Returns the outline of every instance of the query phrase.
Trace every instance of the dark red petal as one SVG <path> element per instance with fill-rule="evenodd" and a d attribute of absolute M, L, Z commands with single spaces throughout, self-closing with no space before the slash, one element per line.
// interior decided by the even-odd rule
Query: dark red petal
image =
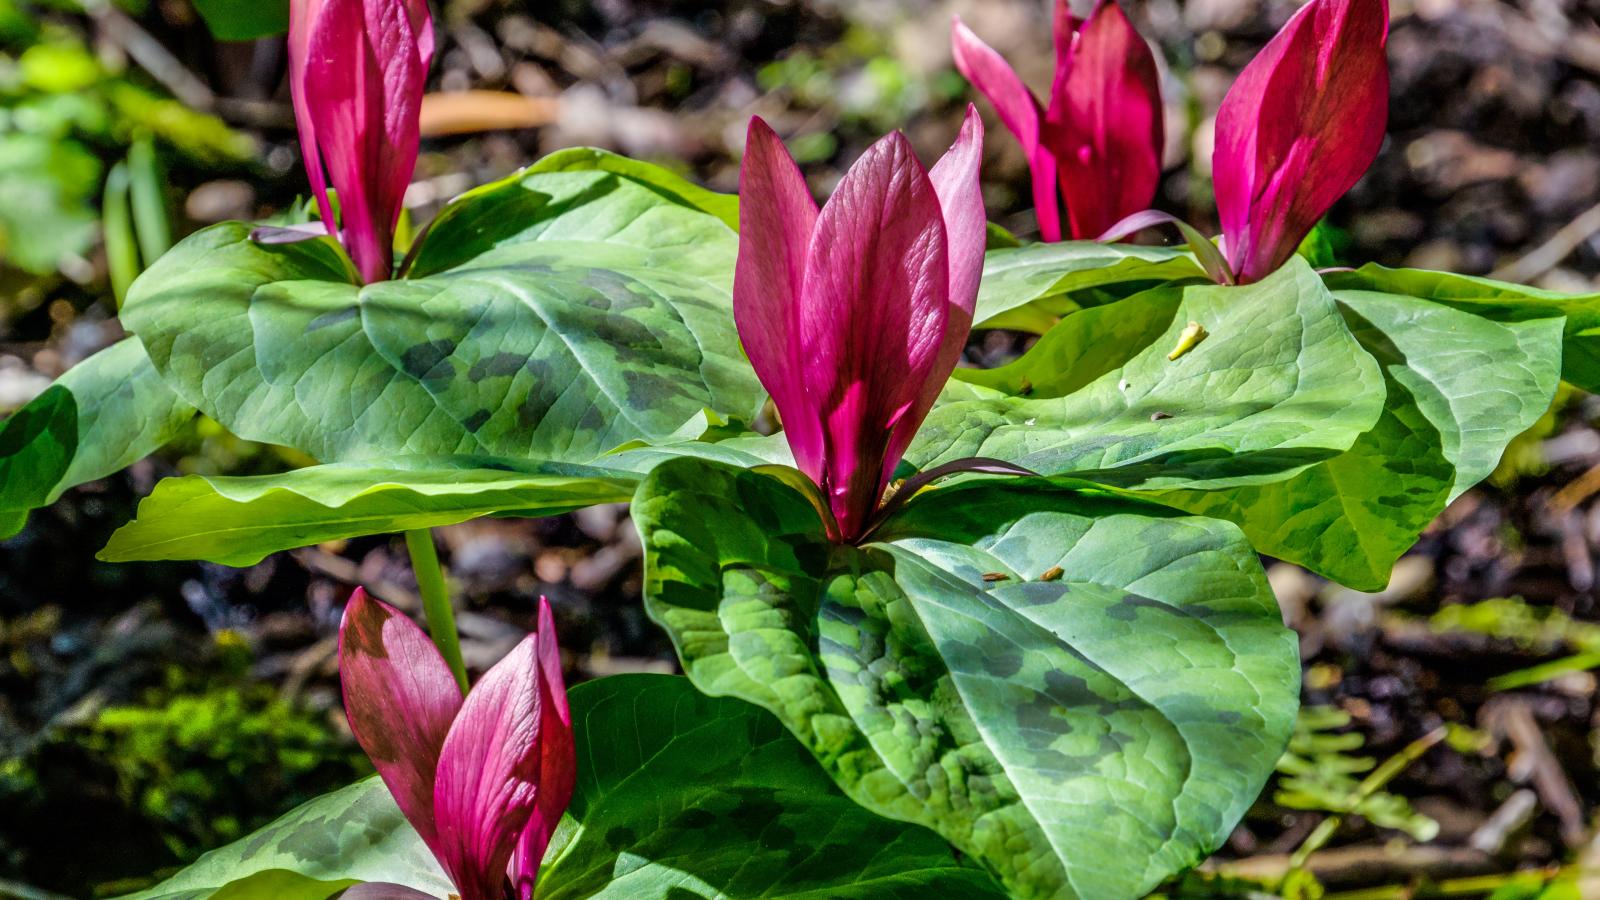
<path fill-rule="evenodd" d="M 1388 8 L 1386 0 L 1314 0 L 1300 10 L 1239 76 L 1218 110 L 1213 167 L 1217 205 L 1228 259 L 1242 283 L 1259 280 L 1283 264 L 1326 211 L 1359 180 L 1380 150 L 1386 125 L 1389 79 L 1386 55 Z"/>
<path fill-rule="evenodd" d="M 822 476 L 822 448 L 819 411 L 808 393 L 798 358 L 797 322 L 807 254 L 819 211 L 802 176 L 780 138 L 757 116 L 750 120 L 740 179 L 740 237 L 733 296 L 735 321 L 742 343 L 761 382 L 772 396 L 798 467 L 815 480 Z"/>
<path fill-rule="evenodd" d="M 850 168 L 819 216 L 808 259 L 797 332 L 803 378 L 822 408 L 825 473 L 820 483 L 844 538 L 854 538 L 865 529 L 897 460 L 889 453 L 891 435 L 911 413 L 939 358 L 947 329 L 951 272 L 943 216 L 934 187 L 905 137 L 896 132 L 876 143 Z"/>
<path fill-rule="evenodd" d="M 536 636 L 530 635 L 486 674 L 470 692 L 440 752 L 433 804 L 438 840 L 435 852 L 465 900 L 503 900 L 510 859 L 536 806 L 542 757 L 540 720 L 541 714 Z"/>
<path fill-rule="evenodd" d="M 1002 122 L 1019 141 L 1029 161 L 1033 194 L 1041 238 L 1051 242 L 1061 240 L 1061 232 L 1056 161 L 1040 140 L 1044 114 L 1036 98 L 1001 56 L 979 38 L 957 17 L 952 24 L 952 52 L 957 68 L 994 106 Z"/>
<path fill-rule="evenodd" d="M 535 810 L 524 831 L 513 860 L 512 874 L 520 900 L 533 898 L 539 867 L 553 833 L 569 804 L 576 785 L 576 759 L 573 732 L 553 618 L 548 601 L 541 596 L 536 647 L 540 679 L 540 731 L 541 755 L 538 796 Z"/>
<path fill-rule="evenodd" d="M 1043 139 L 1055 156 L 1072 239 L 1093 239 L 1122 218 L 1151 206 L 1160 179 L 1164 141 L 1164 116 L 1155 55 L 1114 0 L 1102 0 L 1079 28 L 1069 57 L 1059 62 Z"/>
<path fill-rule="evenodd" d="M 310 29 L 299 79 L 305 82 L 299 93 L 302 128 L 308 122 L 328 181 L 338 193 L 342 236 L 357 268 L 367 282 L 388 279 L 392 269 L 394 232 L 418 153 L 420 106 L 433 43 L 427 7 L 416 0 L 321 0 L 321 8 Z"/>
<path fill-rule="evenodd" d="M 339 667 L 346 714 L 357 741 L 371 759 L 408 820 L 431 847 L 436 843 L 433 805 L 434 783 L 440 751 L 463 700 L 447 664 L 424 632 L 405 615 L 358 589 L 347 604 L 340 629 Z"/>

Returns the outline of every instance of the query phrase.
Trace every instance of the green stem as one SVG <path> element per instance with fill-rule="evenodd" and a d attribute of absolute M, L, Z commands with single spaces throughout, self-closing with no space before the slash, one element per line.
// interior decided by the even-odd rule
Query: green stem
<path fill-rule="evenodd" d="M 1435 745 L 1444 739 L 1448 733 L 1447 727 L 1441 726 L 1414 741 L 1374 770 L 1358 786 L 1346 812 L 1353 811 L 1365 800 L 1381 789 Z M 1304 868 L 1310 856 L 1328 842 L 1334 835 L 1344 817 L 1343 813 L 1331 815 L 1324 819 L 1292 855 L 1290 861 L 1290 872 Z"/>
<path fill-rule="evenodd" d="M 405 531 L 405 540 L 418 584 L 430 636 L 444 658 L 463 693 L 468 691 L 468 680 L 462 656 L 452 605 L 430 529 Z"/>

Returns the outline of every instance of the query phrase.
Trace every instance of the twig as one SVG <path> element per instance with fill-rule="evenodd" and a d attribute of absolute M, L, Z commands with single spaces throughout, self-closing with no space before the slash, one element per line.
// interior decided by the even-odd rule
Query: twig
<path fill-rule="evenodd" d="M 1587 840 L 1587 831 L 1580 806 L 1569 778 L 1545 740 L 1544 735 L 1527 704 L 1513 697 L 1503 697 L 1486 708 L 1484 716 L 1490 728 L 1510 740 L 1517 751 L 1508 768 L 1508 775 L 1516 782 L 1531 781 L 1545 806 L 1558 817 L 1562 839 L 1570 847 L 1579 847 Z"/>
<path fill-rule="evenodd" d="M 1544 870 L 1523 870 L 1515 872 L 1445 880 L 1432 884 L 1392 885 L 1324 895 L 1323 900 L 1409 900 L 1425 898 L 1481 897 L 1492 893 L 1505 886 L 1525 882 L 1530 876 L 1541 877 L 1547 883 L 1576 870 L 1551 867 Z"/>
<path fill-rule="evenodd" d="M 1490 278 L 1515 282 L 1526 282 L 1539 277 L 1557 266 L 1581 244 L 1600 231 L 1600 204 L 1596 204 L 1559 229 L 1546 241 L 1513 262 L 1492 272 Z"/>
<path fill-rule="evenodd" d="M 299 697 L 310 679 L 324 663 L 336 656 L 338 649 L 338 640 L 334 637 L 328 637 L 320 640 L 299 652 L 292 661 L 288 673 L 280 690 L 280 697 L 287 702 L 292 702 Z"/>
<path fill-rule="evenodd" d="M 422 612 L 422 600 L 414 590 L 389 580 L 370 581 L 363 579 L 358 565 L 350 560 L 313 547 L 292 550 L 292 556 L 309 571 L 350 586 L 361 585 L 372 595 L 413 615 Z M 484 614 L 464 610 L 457 613 L 457 622 L 461 634 L 466 638 L 485 641 L 504 641 L 511 637 L 520 637 L 524 632 L 504 621 Z"/>
<path fill-rule="evenodd" d="M 260 129 L 286 129 L 293 126 L 294 120 L 292 108 L 286 104 L 268 100 L 233 97 L 216 97 L 214 103 L 213 113 L 231 124 Z"/>
<path fill-rule="evenodd" d="M 214 93 L 177 58 L 135 21 L 105 0 L 84 0 L 83 7 L 104 33 L 120 46 L 143 68 L 175 97 L 192 108 L 204 111 L 211 111 L 216 101 Z"/>
<path fill-rule="evenodd" d="M 1588 469 L 1575 479 L 1562 486 L 1551 498 L 1548 505 L 1553 512 L 1563 514 L 1570 511 L 1600 490 L 1600 464 L 1596 464 Z"/>
<path fill-rule="evenodd" d="M 1482 852 L 1470 848 L 1429 845 L 1407 845 L 1396 847 L 1391 841 L 1377 844 L 1362 844 L 1320 851 L 1311 855 L 1302 866 L 1321 883 L 1351 885 L 1420 877 L 1434 879 L 1480 874 L 1494 871 L 1494 861 Z M 1283 854 L 1258 856 L 1218 866 L 1214 870 L 1221 874 L 1268 882 L 1279 882 L 1291 870 L 1290 857 Z"/>
<path fill-rule="evenodd" d="M 532 128 L 548 124 L 557 120 L 560 112 L 560 101 L 554 98 L 530 97 L 510 92 L 486 90 L 470 90 L 454 92 L 429 94 L 423 97 L 420 115 L 420 132 L 425 137 Z"/>
<path fill-rule="evenodd" d="M 1503 850 L 1510 835 L 1522 829 L 1533 817 L 1537 810 L 1538 800 L 1534 792 L 1525 788 L 1516 791 L 1501 804 L 1471 835 L 1468 840 L 1469 846 L 1491 856 L 1497 855 Z"/>

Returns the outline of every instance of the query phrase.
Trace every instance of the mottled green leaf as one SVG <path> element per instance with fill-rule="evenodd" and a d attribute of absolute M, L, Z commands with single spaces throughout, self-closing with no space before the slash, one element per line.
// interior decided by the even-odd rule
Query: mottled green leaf
<path fill-rule="evenodd" d="M 570 148 L 549 155 L 517 175 L 467 192 L 440 212 L 421 241 L 408 274 L 418 278 L 460 266 L 493 248 L 534 241 L 616 244 L 647 252 L 644 264 L 680 273 L 694 274 L 731 289 L 738 223 L 738 197 L 711 192 L 661 167 L 591 148 Z"/>
<path fill-rule="evenodd" d="M 271 553 L 337 539 L 450 525 L 484 515 L 542 517 L 602 503 L 625 502 L 631 497 L 637 479 L 626 473 L 567 464 L 537 464 L 524 461 L 458 456 L 327 464 L 276 475 L 245 477 L 195 475 L 164 479 L 140 505 L 137 519 L 119 529 L 99 556 L 108 561 L 202 559 L 233 566 L 250 566 Z"/>
<path fill-rule="evenodd" d="M 125 900 L 210 900 L 215 897 L 242 900 L 279 896 L 260 893 L 254 889 L 290 885 L 297 900 L 322 900 L 355 881 L 387 881 L 405 884 L 444 898 L 451 890 L 451 884 L 417 834 L 405 820 L 383 783 L 375 776 L 305 803 L 249 836 L 206 854 L 174 877 Z"/>
<path fill-rule="evenodd" d="M 227 223 L 195 234 L 164 256 L 132 286 L 123 314 L 173 388 L 241 437 L 295 447 L 324 462 L 401 455 L 471 454 L 584 463 L 624 443 L 668 439 L 707 410 L 748 420 L 762 399 L 761 389 L 740 350 L 732 319 L 730 285 L 737 238 L 720 218 L 678 200 L 658 184 L 599 168 L 534 171 L 473 192 L 446 210 L 421 244 L 409 278 L 358 287 L 349 281 L 349 266 L 329 239 L 269 247 L 247 240 L 247 226 Z"/>
<path fill-rule="evenodd" d="M 1057 316 L 1103 301 L 1106 295 L 1072 296 L 1095 289 L 1120 288 L 1120 296 L 1165 281 L 1207 277 L 1190 256 L 1179 248 L 1151 247 L 1083 241 L 1069 241 L 992 249 L 986 253 L 984 271 L 974 318 L 979 327 L 1012 328 L 1043 331 Z"/>
<path fill-rule="evenodd" d="M 1135 898 L 1172 873 L 1196 864 L 1225 839 L 1268 777 L 1293 725 L 1299 670 L 1294 635 L 1284 628 L 1254 552 L 1234 525 L 1116 497 L 1065 490 L 1038 479 L 978 481 L 921 493 L 865 547 L 831 546 L 810 501 L 775 477 L 701 460 L 679 459 L 660 464 L 642 483 L 632 510 L 644 541 L 646 610 L 670 632 L 688 675 L 707 693 L 743 698 L 775 712 L 853 799 L 878 813 L 931 827 L 993 870 L 1017 898 Z"/>
<path fill-rule="evenodd" d="M 773 716 L 741 701 L 705 697 L 679 676 L 627 675 L 587 683 L 572 690 L 580 775 L 566 830 L 557 836 L 539 885 L 540 900 L 678 900 L 764 897 L 815 900 L 910 900 L 932 896 L 1001 900 L 1004 895 L 981 868 L 960 864 L 948 844 L 932 832 L 879 817 L 846 798 Z"/>
<path fill-rule="evenodd" d="M 1361 290 L 1411 296 L 1449 305 L 1489 319 L 1509 323 L 1564 316 L 1562 378 L 1588 391 L 1600 391 L 1600 293 L 1576 295 L 1538 289 L 1480 277 L 1416 269 L 1390 269 L 1370 263 L 1356 271 L 1329 274 L 1329 286 L 1337 290 Z"/>
<path fill-rule="evenodd" d="M 1492 472 L 1507 444 L 1547 410 L 1560 375 L 1562 318 L 1557 317 L 1498 323 L 1458 308 L 1390 294 L 1340 290 L 1335 296 L 1355 336 L 1383 367 L 1387 387 L 1384 414 L 1349 450 L 1286 481 L 1214 491 L 1157 492 L 1154 497 L 1182 509 L 1237 521 L 1260 551 L 1298 563 L 1355 588 L 1378 591 L 1387 583 L 1392 566 L 1449 502 Z"/>
<path fill-rule="evenodd" d="M 705 697 L 680 676 L 626 675 L 579 684 L 569 692 L 579 773 L 573 801 L 551 844 L 538 886 L 541 900 L 599 897 L 632 900 L 678 900 L 764 897 L 779 900 L 910 900 L 930 895 L 999 900 L 1005 896 L 981 868 L 960 862 L 948 844 L 930 831 L 875 816 L 844 796 L 775 718 L 745 702 Z M 374 777 L 305 805 L 255 834 L 207 855 L 176 877 L 129 900 L 322 900 L 354 880 L 397 882 L 444 898 L 451 888 L 415 832 L 404 820 L 383 783 Z"/>
<path fill-rule="evenodd" d="M 24 523 L 27 511 L 53 503 L 67 488 L 114 473 L 166 444 L 194 414 L 194 409 L 179 399 L 161 380 L 137 339 L 128 338 L 78 363 L 30 403 L 0 424 L 0 538 L 15 533 Z"/>
<path fill-rule="evenodd" d="M 974 455 L 1002 459 L 1047 475 L 1069 475 L 1118 487 L 1182 489 L 1279 481 L 1349 448 L 1378 419 L 1384 400 L 1383 378 L 1376 361 L 1355 341 L 1322 281 L 1298 259 L 1260 283 L 1239 287 L 1199 284 L 1161 288 L 1067 317 L 1014 364 L 995 370 L 958 370 L 957 377 L 1014 396 L 947 403 L 933 411 L 909 449 L 906 460 L 920 469 Z M 1190 322 L 1204 327 L 1205 338 L 1172 359 Z"/>

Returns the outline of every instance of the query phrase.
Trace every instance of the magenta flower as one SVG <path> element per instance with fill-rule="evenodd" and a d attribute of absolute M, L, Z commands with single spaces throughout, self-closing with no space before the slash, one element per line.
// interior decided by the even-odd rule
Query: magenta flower
<path fill-rule="evenodd" d="M 1379 152 L 1386 128 L 1389 78 L 1385 52 L 1389 18 L 1387 0 L 1313 0 L 1298 11 L 1237 79 L 1218 110 L 1213 167 L 1217 208 L 1224 235 L 1223 252 L 1239 283 L 1256 281 L 1279 268 L 1331 206 L 1359 180 Z"/>
<path fill-rule="evenodd" d="M 463 700 L 450 669 L 424 632 L 403 614 L 357 589 L 346 608 L 340 631 L 339 660 L 346 712 L 351 728 L 405 815 L 452 880 L 461 900 L 505 900 L 510 890 L 522 900 L 531 899 L 538 870 L 552 832 L 571 799 L 576 775 L 575 749 L 552 617 L 548 603 L 541 597 L 537 633 L 528 637 L 485 675 Z M 345 893 L 352 900 L 427 896 L 399 885 L 371 883 Z"/>
<path fill-rule="evenodd" d="M 1057 0 L 1055 23 L 1056 69 L 1048 108 L 1044 108 L 1006 62 L 957 18 L 953 24 L 952 45 L 957 69 L 987 97 L 1028 156 L 1041 239 L 1051 242 L 1063 239 L 1059 203 L 1065 203 L 1070 238 L 1093 239 L 1130 214 L 1148 208 L 1155 194 L 1161 171 L 1164 125 L 1157 67 L 1153 53 L 1114 0 L 1100 0 L 1086 20 L 1072 16 L 1066 0 Z"/>
<path fill-rule="evenodd" d="M 431 18 L 425 0 L 292 0 L 290 7 L 289 56 L 291 92 L 306 169 L 326 228 L 333 230 L 335 219 L 327 187 L 336 189 L 342 225 L 340 237 L 365 282 L 388 280 L 392 272 L 394 238 L 403 196 L 415 168 L 419 142 L 419 116 L 425 80 L 434 49 Z"/>
<path fill-rule="evenodd" d="M 751 120 L 741 173 L 740 240 L 734 287 L 734 312 L 740 338 L 762 383 L 772 395 L 798 467 L 820 487 L 831 515 L 830 535 L 849 542 L 865 534 L 897 463 L 959 358 L 971 326 L 986 237 L 985 215 L 978 183 L 983 128 L 970 106 L 958 140 L 930 172 L 922 168 L 905 137 L 897 132 L 878 141 L 850 168 L 820 213 L 797 166 L 776 134 L 759 117 Z"/>

